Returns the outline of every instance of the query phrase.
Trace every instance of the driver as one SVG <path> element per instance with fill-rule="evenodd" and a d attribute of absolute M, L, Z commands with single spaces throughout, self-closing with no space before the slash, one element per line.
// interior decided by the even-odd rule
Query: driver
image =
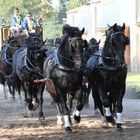
<path fill-rule="evenodd" d="M 13 35 L 17 32 L 19 32 L 25 29 L 24 23 L 24 19 L 22 15 L 19 13 L 19 9 L 17 8 L 15 8 L 14 11 L 14 13 L 11 17 L 10 33 Z"/>

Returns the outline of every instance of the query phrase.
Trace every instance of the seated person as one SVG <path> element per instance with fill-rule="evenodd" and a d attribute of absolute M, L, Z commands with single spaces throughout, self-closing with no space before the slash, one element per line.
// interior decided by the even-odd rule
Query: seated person
<path fill-rule="evenodd" d="M 27 16 L 24 22 L 25 26 L 25 28 L 28 30 L 26 31 L 32 32 L 36 32 L 37 24 L 35 20 L 33 18 L 32 14 L 29 12 L 27 15 Z"/>
<path fill-rule="evenodd" d="M 22 15 L 19 13 L 19 9 L 17 7 L 14 11 L 14 13 L 11 17 L 10 31 L 10 32 L 11 35 L 15 35 L 15 33 L 19 32 L 25 29 L 24 23 L 24 19 Z"/>

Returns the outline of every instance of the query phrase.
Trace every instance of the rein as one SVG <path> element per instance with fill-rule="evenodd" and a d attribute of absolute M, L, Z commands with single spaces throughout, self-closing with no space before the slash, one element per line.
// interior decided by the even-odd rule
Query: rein
<path fill-rule="evenodd" d="M 39 72 L 39 70 L 40 68 L 35 66 L 30 60 L 27 56 L 25 56 L 25 60 L 27 60 L 27 61 L 25 61 L 25 65 L 28 70 L 32 72 L 37 72 L 40 76 L 43 77 L 43 74 Z M 30 68 L 29 65 L 27 64 L 27 62 L 32 66 Z M 32 68 L 31 68 L 32 67 Z"/>

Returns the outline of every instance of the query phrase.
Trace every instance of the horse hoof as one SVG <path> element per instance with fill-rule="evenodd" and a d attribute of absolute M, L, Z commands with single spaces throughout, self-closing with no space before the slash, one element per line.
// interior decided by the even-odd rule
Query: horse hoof
<path fill-rule="evenodd" d="M 45 120 L 45 117 L 44 116 L 40 116 L 39 119 L 40 120 Z"/>
<path fill-rule="evenodd" d="M 45 120 L 45 118 L 43 112 L 40 112 L 39 115 L 39 120 Z"/>
<path fill-rule="evenodd" d="M 71 127 L 66 127 L 65 130 L 65 134 L 68 135 L 72 134 L 72 130 Z"/>
<path fill-rule="evenodd" d="M 124 129 L 123 128 L 121 123 L 117 123 L 117 131 L 121 131 L 120 132 Z"/>
<path fill-rule="evenodd" d="M 115 118 L 114 120 L 113 116 L 106 116 L 106 118 L 107 122 L 112 123 L 110 124 L 115 125 L 116 123 Z"/>
<path fill-rule="evenodd" d="M 76 107 L 77 110 L 80 111 L 83 109 L 83 104 L 78 104 Z"/>
<path fill-rule="evenodd" d="M 74 119 L 76 123 L 80 123 L 81 119 L 81 117 L 80 116 L 76 116 L 74 113 Z"/>
<path fill-rule="evenodd" d="M 27 106 L 27 108 L 31 111 L 33 111 L 34 110 L 32 102 L 31 104 L 30 102 Z"/>

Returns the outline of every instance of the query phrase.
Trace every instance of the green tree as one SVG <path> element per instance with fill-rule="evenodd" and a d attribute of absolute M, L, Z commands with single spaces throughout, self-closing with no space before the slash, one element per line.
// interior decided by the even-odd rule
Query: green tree
<path fill-rule="evenodd" d="M 43 1 L 45 0 L 27 0 L 29 1 L 25 0 L 0 0 L 0 7 L 1 11 L 0 13 L 0 17 L 4 17 L 6 19 L 7 23 L 8 24 L 9 24 L 10 16 L 12 15 L 13 11 L 14 8 L 17 7 L 19 8 L 20 12 L 24 15 L 29 11 L 34 14 L 36 18 L 41 18 L 45 21 L 47 21 L 50 17 L 51 19 L 52 13 L 53 8 L 47 0 Z"/>
<path fill-rule="evenodd" d="M 13 13 L 14 8 L 17 7 L 19 8 L 20 12 L 23 16 L 27 16 L 26 15 L 29 10 L 34 16 L 36 20 L 37 19 L 42 18 L 43 24 L 43 36 L 46 38 L 50 38 L 57 37 L 61 35 L 61 33 L 63 22 L 63 18 L 67 17 L 66 16 L 66 5 L 64 1 L 62 0 L 60 0 L 60 4 L 58 9 L 57 10 L 53 8 L 51 4 L 52 0 L 0 0 L 0 10 L 1 8 L 0 17 L 2 18 L 4 17 L 8 26 L 10 25 L 10 18 Z M 0 20 L 1 22 L 1 18 Z"/>
<path fill-rule="evenodd" d="M 66 5 L 66 1 L 63 0 L 59 0 L 60 4 L 59 6 L 59 10 L 57 16 L 58 16 L 58 20 L 59 24 L 63 24 L 63 19 L 67 18 L 66 17 L 66 10 L 67 12 Z"/>
<path fill-rule="evenodd" d="M 90 1 L 88 0 L 68 0 L 67 3 L 67 8 L 68 10 L 73 9 L 77 7 L 79 7 L 87 3 L 87 1 Z"/>

